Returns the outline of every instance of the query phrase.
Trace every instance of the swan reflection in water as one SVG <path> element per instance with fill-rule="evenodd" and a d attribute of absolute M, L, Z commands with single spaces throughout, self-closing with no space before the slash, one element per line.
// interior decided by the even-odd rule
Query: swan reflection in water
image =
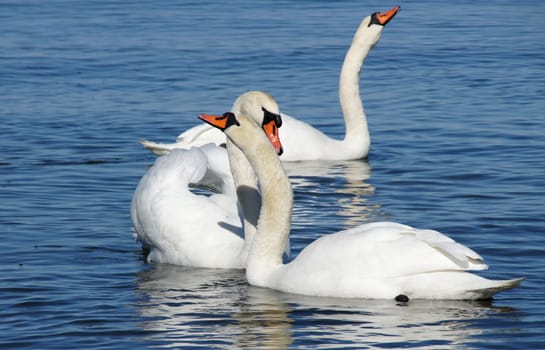
<path fill-rule="evenodd" d="M 290 179 L 294 192 L 294 202 L 293 225 L 296 230 L 298 223 L 311 224 L 322 223 L 336 219 L 342 221 L 336 223 L 342 226 L 330 226 L 335 231 L 318 231 L 324 233 L 338 231 L 340 227 L 349 228 L 368 222 L 388 220 L 389 215 L 384 212 L 380 204 L 372 201 L 372 197 L 375 193 L 375 187 L 368 181 L 371 176 L 371 166 L 367 160 L 352 160 L 350 161 L 318 161 L 296 162 L 284 162 L 283 164 Z"/>
<path fill-rule="evenodd" d="M 482 330 L 477 326 L 488 318 L 503 317 L 502 313 L 509 315 L 513 313 L 511 309 L 494 306 L 490 303 L 458 301 L 414 300 L 404 305 L 391 300 L 371 300 L 310 297 L 284 293 L 268 289 L 250 286 L 246 283 L 243 270 L 224 270 L 191 268 L 162 264 L 158 264 L 140 272 L 137 277 L 136 286 L 140 301 L 135 306 L 142 317 L 141 326 L 147 339 L 161 347 L 181 348 L 195 346 L 250 349 L 267 348 L 276 349 L 313 346 L 323 348 L 343 346 L 349 347 L 366 346 L 411 347 L 435 349 L 440 345 L 445 346 L 459 345 L 478 342 Z"/>
<path fill-rule="evenodd" d="M 285 348 L 292 343 L 288 305 L 281 302 L 278 297 L 279 293 L 272 290 L 249 287 L 246 282 L 244 270 L 212 269 L 196 268 L 162 264 L 156 264 L 138 274 L 137 281 L 137 291 L 143 300 L 135 306 L 144 318 L 140 325 L 149 335 L 147 340 L 164 343 L 160 347 L 182 348 L 192 346 L 198 346 L 230 348 Z"/>

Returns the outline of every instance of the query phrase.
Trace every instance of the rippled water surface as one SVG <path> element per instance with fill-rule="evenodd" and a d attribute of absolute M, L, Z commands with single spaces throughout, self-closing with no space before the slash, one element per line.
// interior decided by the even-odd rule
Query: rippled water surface
<path fill-rule="evenodd" d="M 284 112 L 312 123 L 331 136 L 342 137 L 344 131 L 337 95 L 338 72 L 356 27 L 365 15 L 397 5 L 376 1 L 198 1 L 127 2 L 98 0 L 60 1 L 1 1 L 0 6 L 0 116 L 1 120 L 0 195 L 1 268 L 0 287 L 0 347 L 38 349 L 124 349 L 156 347 L 177 348 L 321 348 L 536 349 L 545 347 L 545 258 L 545 164 L 545 77 L 544 4 L 532 1 L 461 1 L 437 4 L 432 1 L 400 1 L 403 10 L 388 25 L 362 71 L 362 93 L 373 141 L 369 160 L 331 163 L 300 163 L 287 165 L 296 193 L 291 241 L 293 256 L 318 236 L 366 222 L 388 220 L 439 230 L 481 253 L 491 268 L 482 274 L 491 278 L 528 277 L 520 288 L 499 294 L 493 302 L 412 301 L 404 306 L 391 301 L 353 300 L 303 297 L 247 286 L 243 272 L 144 264 L 139 246 L 133 239 L 129 210 L 132 193 L 154 157 L 139 145 L 138 138 L 172 142 L 180 131 L 197 124 L 197 113 L 224 113 L 240 93 L 250 89 L 266 90 L 275 96 Z"/>

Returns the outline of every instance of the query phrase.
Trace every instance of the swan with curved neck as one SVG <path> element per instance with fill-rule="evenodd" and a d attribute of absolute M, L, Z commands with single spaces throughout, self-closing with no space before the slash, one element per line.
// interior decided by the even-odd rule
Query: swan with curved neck
<path fill-rule="evenodd" d="M 341 71 L 339 81 L 339 99 L 345 123 L 345 137 L 341 140 L 333 139 L 307 123 L 284 114 L 282 116 L 284 125 L 282 131 L 285 151 L 279 158 L 284 161 L 325 160 L 346 160 L 367 158 L 369 152 L 370 144 L 370 138 L 367 121 L 360 95 L 359 85 L 361 68 L 367 56 L 380 39 L 384 27 L 401 9 L 397 6 L 389 10 L 381 13 L 375 13 L 363 19 L 355 34 L 353 41 L 346 55 Z M 142 144 L 156 154 L 164 154 L 175 148 L 187 148 L 193 146 L 198 146 L 212 142 L 218 144 L 225 143 L 225 136 L 217 130 L 207 125 L 201 125 L 190 129 L 178 136 L 176 144 L 161 144 L 143 140 Z"/>
<path fill-rule="evenodd" d="M 354 228 L 323 236 L 303 249 L 297 257 L 287 264 L 282 264 L 282 248 L 288 238 L 290 229 L 293 198 L 290 182 L 279 159 L 267 139 L 252 120 L 244 115 L 237 115 L 229 112 L 218 118 L 227 118 L 228 122 L 218 125 L 215 116 L 201 115 L 201 119 L 223 130 L 229 139 L 246 157 L 256 172 L 261 190 L 262 202 L 257 229 L 248 257 L 246 276 L 250 284 L 298 294 L 333 297 L 394 299 L 404 301 L 410 299 L 486 299 L 500 291 L 516 287 L 522 279 L 504 280 L 490 280 L 469 272 L 473 270 L 483 270 L 487 268 L 481 256 L 469 248 L 436 231 L 419 229 L 393 222 L 378 222 L 360 225 Z"/>
<path fill-rule="evenodd" d="M 186 150 L 180 149 L 158 158 L 155 163 L 143 177 L 135 190 L 131 205 L 131 216 L 137 239 L 142 243 L 148 262 L 158 262 L 199 267 L 224 268 L 245 268 L 250 244 L 255 235 L 257 219 L 261 202 L 255 175 L 247 160 L 238 149 L 228 142 L 227 150 L 211 144 Z M 283 151 L 278 136 L 278 128 L 280 124 L 279 108 L 273 97 L 265 93 L 254 91 L 241 95 L 234 104 L 233 110 L 252 115 L 261 125 L 261 133 L 267 138 L 279 154 Z M 195 183 L 215 188 L 219 192 L 212 195 L 198 194 L 190 190 L 190 185 Z M 241 209 L 246 215 L 240 215 L 237 206 L 237 195 Z"/>

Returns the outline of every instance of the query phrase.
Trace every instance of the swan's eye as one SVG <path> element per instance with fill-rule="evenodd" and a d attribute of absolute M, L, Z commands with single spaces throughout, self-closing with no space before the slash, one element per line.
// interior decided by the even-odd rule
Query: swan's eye
<path fill-rule="evenodd" d="M 264 116 L 263 120 L 262 125 L 269 123 L 269 122 L 274 121 L 275 124 L 277 128 L 281 127 L 282 123 L 282 119 L 280 114 L 273 113 L 262 107 L 262 111 L 264 112 Z"/>

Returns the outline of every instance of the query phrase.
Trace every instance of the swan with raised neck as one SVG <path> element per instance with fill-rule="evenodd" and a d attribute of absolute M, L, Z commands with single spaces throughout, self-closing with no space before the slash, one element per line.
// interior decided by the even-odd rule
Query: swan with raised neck
<path fill-rule="evenodd" d="M 366 117 L 360 94 L 359 84 L 362 65 L 372 49 L 379 41 L 384 27 L 399 11 L 401 7 L 397 6 L 387 11 L 374 13 L 364 18 L 360 24 L 354 36 L 352 43 L 345 56 L 339 79 L 339 100 L 345 124 L 345 136 L 343 140 L 332 138 L 302 120 L 282 114 L 284 125 L 282 131 L 285 151 L 280 157 L 282 161 L 329 160 L 345 160 L 366 158 L 369 152 L 371 141 Z M 179 135 L 175 144 L 162 144 L 149 141 L 141 141 L 144 146 L 157 154 L 164 154 L 175 148 L 187 148 L 193 146 L 198 146 L 211 142 L 221 144 L 225 142 L 225 136 L 216 129 L 206 125 L 199 125 L 184 132 Z M 231 111 L 238 115 L 241 111 L 233 107 Z"/>

